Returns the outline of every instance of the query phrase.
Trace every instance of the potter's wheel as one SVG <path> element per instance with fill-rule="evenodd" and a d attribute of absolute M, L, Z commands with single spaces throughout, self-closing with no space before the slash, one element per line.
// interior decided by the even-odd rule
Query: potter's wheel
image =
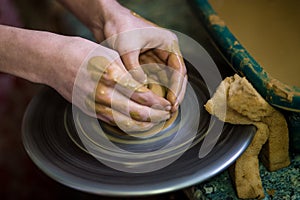
<path fill-rule="evenodd" d="M 199 158 L 199 150 L 206 134 L 214 130 L 214 124 L 218 123 L 217 119 L 213 118 L 204 110 L 203 106 L 209 98 L 208 89 L 200 77 L 189 74 L 189 81 L 199 106 L 200 118 L 195 137 L 186 136 L 184 144 L 189 141 L 190 145 L 187 151 L 177 144 L 171 145 L 163 151 L 152 153 L 153 149 L 160 149 L 181 132 L 189 132 L 189 128 L 194 121 L 193 116 L 188 114 L 196 109 L 191 104 L 186 110 L 180 109 L 177 117 L 173 124 L 153 137 L 137 139 L 115 133 L 115 129 L 100 122 L 99 124 L 105 132 L 109 133 L 109 138 L 121 151 L 115 151 L 105 144 L 100 145 L 90 137 L 86 137 L 96 150 L 103 152 L 100 157 L 104 160 L 111 163 L 122 162 L 123 158 L 127 156 L 126 152 L 137 153 L 137 158 L 145 153 L 152 158 L 146 163 L 142 163 L 143 168 L 175 155 L 181 155 L 169 165 L 160 169 L 144 173 L 130 173 L 114 169 L 101 162 L 89 153 L 80 136 L 90 133 L 99 133 L 98 127 L 92 124 L 88 118 L 80 112 L 72 114 L 72 106 L 53 90 L 49 88 L 45 88 L 33 99 L 28 108 L 23 123 L 23 142 L 28 154 L 36 165 L 48 175 L 57 181 L 68 186 L 79 190 L 102 195 L 127 196 L 135 196 L 161 193 L 183 188 L 203 181 L 226 169 L 246 148 L 250 142 L 255 132 L 255 128 L 251 126 L 236 126 L 225 124 L 217 143 L 207 156 Z M 189 104 L 192 97 L 188 91 L 185 100 Z M 81 127 L 79 133 L 75 127 Z M 133 159 L 133 168 L 137 165 Z M 211 121 L 213 122 L 211 127 L 208 126 Z M 126 150 L 125 154 L 122 149 Z"/>

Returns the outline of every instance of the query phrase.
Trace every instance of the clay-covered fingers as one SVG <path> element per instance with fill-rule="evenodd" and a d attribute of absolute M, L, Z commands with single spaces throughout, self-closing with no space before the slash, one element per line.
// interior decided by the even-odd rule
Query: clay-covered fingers
<path fill-rule="evenodd" d="M 147 75 L 149 80 L 148 79 L 148 83 L 150 83 L 152 79 L 153 80 L 157 82 L 161 85 L 163 86 L 167 86 L 170 78 L 170 71 L 165 62 L 162 60 L 157 56 L 155 54 L 153 51 L 154 50 L 149 50 L 140 55 L 140 62 L 142 67 L 144 71 Z"/>
<path fill-rule="evenodd" d="M 166 86 L 168 88 L 168 92 L 166 98 L 172 105 L 172 112 L 175 112 L 178 108 L 179 105 L 182 101 L 184 97 L 187 83 L 187 74 L 185 65 L 183 59 L 177 46 L 176 45 L 176 49 L 174 46 L 174 52 L 170 52 L 165 50 L 159 49 L 155 49 L 146 52 L 140 55 L 140 61 L 144 70 L 148 76 L 157 81 L 162 85 Z"/>
<path fill-rule="evenodd" d="M 88 67 L 88 71 L 93 80 L 97 82 L 95 90 L 87 97 L 86 104 L 91 110 L 96 112 L 98 118 L 110 124 L 119 126 L 121 125 L 126 127 L 128 123 L 135 128 L 140 127 L 140 130 L 145 130 L 153 126 L 153 124 L 168 120 L 170 117 L 171 103 L 163 97 L 161 97 L 154 93 L 145 86 L 134 79 L 124 66 L 120 59 L 116 59 L 114 62 L 110 63 L 102 57 L 95 57 L 90 59 Z"/>
<path fill-rule="evenodd" d="M 134 79 L 143 84 L 146 83 L 147 79 L 147 75 L 144 72 L 140 65 L 139 60 L 140 51 L 139 50 L 135 50 L 121 55 L 121 58 L 123 62 L 125 67 L 132 76 Z"/>
<path fill-rule="evenodd" d="M 112 62 L 107 63 L 106 60 L 98 56 L 91 59 L 90 59 L 88 67 L 89 72 L 94 81 L 98 81 L 104 84 L 109 86 L 113 86 L 117 84 L 124 86 L 131 90 L 135 90 L 139 88 L 142 84 L 135 80 L 132 76 L 127 70 L 120 59 L 118 59 Z"/>
<path fill-rule="evenodd" d="M 183 83 L 180 91 L 177 98 L 178 100 L 179 105 L 183 100 L 185 95 L 185 94 L 188 81 L 188 78 L 187 73 L 183 79 Z"/>
<path fill-rule="evenodd" d="M 134 120 L 148 122 L 157 122 L 164 121 L 170 118 L 170 113 L 163 108 L 158 104 L 153 103 L 151 107 L 140 104 L 133 100 L 133 98 L 129 98 L 114 88 L 108 87 L 100 83 L 97 88 L 95 96 L 95 103 L 100 104 L 110 107 L 115 110 L 134 119 Z M 152 92 L 147 94 L 153 94 Z"/>
<path fill-rule="evenodd" d="M 89 72 L 92 79 L 97 82 L 101 81 L 107 85 L 115 85 L 122 76 L 127 73 L 127 71 L 123 65 L 120 59 L 117 59 L 113 61 L 110 61 L 106 58 L 102 56 L 96 56 L 91 58 L 88 62 L 88 67 L 87 65 L 88 72 Z"/>
<path fill-rule="evenodd" d="M 115 88 L 115 90 L 121 93 L 128 98 L 132 99 L 134 101 L 139 104 L 151 107 L 155 107 L 162 110 L 170 110 L 171 105 L 169 101 L 162 97 L 160 97 L 154 93 L 146 87 L 134 79 L 125 69 L 118 67 L 120 63 L 118 65 L 115 63 L 110 65 L 106 68 L 104 73 L 92 72 L 95 74 L 92 76 L 98 76 L 100 86 L 103 85 L 109 86 Z M 103 91 L 98 88 L 103 88 L 98 86 L 96 94 L 96 99 L 102 95 Z"/>
<path fill-rule="evenodd" d="M 180 53 L 181 52 L 170 52 L 163 50 L 159 49 L 155 49 L 154 51 L 155 55 L 165 62 L 168 67 L 169 78 L 167 100 L 171 101 L 172 107 L 172 112 L 175 112 L 178 108 L 179 105 L 182 101 L 184 97 L 185 92 L 187 83 L 187 73 L 185 65 L 182 57 Z"/>
<path fill-rule="evenodd" d="M 120 128 L 124 131 L 128 132 L 132 132 L 145 131 L 151 129 L 156 123 L 151 122 L 147 122 L 137 121 L 109 107 L 101 104 L 96 103 L 90 99 L 89 98 L 86 102 L 86 103 L 90 108 L 91 109 L 95 109 L 97 117 L 98 118 L 103 121 L 109 124 L 114 126 L 118 126 Z"/>
<path fill-rule="evenodd" d="M 173 112 L 177 110 L 179 105 L 182 101 L 185 93 L 187 81 L 186 68 L 181 56 L 176 54 L 170 53 L 170 55 L 168 59 L 168 66 L 172 68 L 172 74 L 170 78 L 168 94 L 167 93 L 167 98 L 171 103 L 173 106 L 172 110 Z"/>
<path fill-rule="evenodd" d="M 149 89 L 144 86 L 142 86 L 143 89 L 140 88 L 140 89 L 133 91 L 125 87 L 119 86 L 118 87 L 118 91 L 119 91 L 123 94 L 137 103 L 138 103 L 142 105 L 151 107 L 162 110 L 169 111 L 171 110 L 171 103 L 163 97 L 161 97 L 156 94 Z"/>
<path fill-rule="evenodd" d="M 139 63 L 140 61 L 141 66 L 144 71 L 148 76 L 152 74 L 155 74 L 165 68 L 165 63 L 159 58 L 150 50 L 151 51 L 147 51 L 141 54 L 140 53 L 139 59 Z"/>
<path fill-rule="evenodd" d="M 144 52 L 139 55 L 139 60 L 141 64 L 149 64 L 153 63 L 158 64 L 165 64 L 164 60 L 163 60 L 155 54 L 153 50 L 155 49 L 150 49 Z"/>

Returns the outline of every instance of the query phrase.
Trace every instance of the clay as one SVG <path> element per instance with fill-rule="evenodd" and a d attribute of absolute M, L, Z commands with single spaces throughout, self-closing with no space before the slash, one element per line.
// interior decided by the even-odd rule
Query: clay
<path fill-rule="evenodd" d="M 111 64 L 105 57 L 101 56 L 92 57 L 89 61 L 87 68 L 93 80 L 99 81 L 96 89 L 96 93 L 105 95 L 105 91 L 101 89 L 101 84 L 102 79 L 110 81 L 114 85 L 118 84 L 132 91 L 142 93 L 151 91 L 161 97 L 166 98 L 167 93 L 167 89 L 156 81 L 152 80 L 148 77 L 149 80 L 147 85 L 143 85 L 139 83 L 133 79 L 129 75 L 127 76 L 122 73 L 118 73 L 118 69 L 112 70 Z M 140 134 L 136 133 L 136 137 L 149 137 L 154 135 L 165 129 L 171 125 L 175 120 L 178 114 L 177 110 L 171 117 L 168 121 L 160 123 L 149 130 L 140 130 L 145 132 Z M 158 65 L 153 65 L 149 69 L 152 73 L 155 72 L 163 81 L 168 82 L 167 72 L 159 67 Z M 95 98 L 96 103 L 92 103 L 89 96 L 87 97 L 86 102 L 87 107 L 92 110 L 95 107 L 96 112 L 102 112 L 103 108 L 102 104 L 97 104 L 97 95 Z M 141 118 L 138 112 L 131 111 L 129 114 L 132 118 L 137 119 Z M 122 124 L 126 127 L 135 126 L 134 121 L 127 122 L 125 121 L 119 124 Z M 113 121 L 112 116 L 111 109 L 107 117 L 109 121 Z M 146 121 L 151 122 L 151 118 Z"/>
<path fill-rule="evenodd" d="M 173 113 L 170 119 L 155 126 L 149 130 L 145 132 L 142 133 L 144 137 L 149 137 L 154 135 L 169 127 L 172 123 L 173 124 L 176 119 L 178 115 L 178 111 L 174 112 L 176 113 Z M 148 84 L 148 88 L 153 92 L 158 95 L 162 97 L 165 97 L 167 92 L 167 90 L 165 87 L 151 81 L 151 82 L 152 83 Z"/>
<path fill-rule="evenodd" d="M 231 168 L 231 175 L 239 198 L 247 199 L 249 198 L 262 199 L 264 196 L 263 186 L 260 178 L 258 165 L 259 161 L 259 157 L 262 162 L 269 171 L 274 171 L 290 165 L 289 150 L 289 139 L 287 123 L 283 115 L 267 103 L 246 79 L 239 77 L 237 74 L 231 77 L 228 77 L 222 82 L 213 96 L 205 105 L 206 110 L 211 114 L 216 116 L 221 120 L 233 124 L 254 125 L 258 129 L 251 143 L 244 153 L 239 157 Z"/>

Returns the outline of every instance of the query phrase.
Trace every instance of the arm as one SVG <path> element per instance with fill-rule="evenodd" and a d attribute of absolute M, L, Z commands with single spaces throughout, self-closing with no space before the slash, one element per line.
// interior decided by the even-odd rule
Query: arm
<path fill-rule="evenodd" d="M 45 84 L 57 90 L 65 99 L 74 104 L 87 114 L 94 115 L 88 107 L 87 102 L 90 99 L 91 95 L 95 95 L 96 101 L 92 99 L 95 104 L 98 118 L 111 124 L 116 124 L 115 119 L 120 119 L 124 122 L 131 120 L 132 130 L 139 130 L 142 128 L 150 128 L 156 122 L 169 118 L 169 111 L 153 109 L 151 108 L 155 103 L 164 107 L 170 105 L 168 101 L 160 97 L 156 96 L 146 88 L 141 92 L 135 90 L 136 88 L 119 91 L 113 87 L 117 84 L 122 85 L 121 79 L 119 84 L 117 77 L 124 77 L 126 71 L 116 52 L 112 50 L 87 40 L 77 37 L 68 37 L 46 32 L 21 29 L 7 26 L 0 25 L 0 71 L 14 75 L 28 80 L 37 83 Z M 89 70 L 87 64 L 90 60 L 88 58 L 91 53 L 104 58 L 110 62 L 106 63 L 97 62 L 95 71 Z M 123 98 L 121 104 L 112 108 L 111 102 L 114 100 L 112 94 L 116 95 L 117 99 Z M 104 75 L 99 74 L 98 80 L 94 80 L 91 75 L 98 72 L 102 70 Z M 131 76 L 126 76 L 126 82 L 135 83 Z M 152 117 L 158 120 L 154 122 L 147 120 Z M 127 93 L 132 94 L 132 98 L 125 97 Z M 131 119 L 131 113 L 136 113 L 135 118 Z M 126 110 L 129 104 L 129 112 Z M 98 94 L 96 89 L 100 89 Z M 151 113 L 151 117 L 147 115 Z"/>
<path fill-rule="evenodd" d="M 121 9 L 126 13 L 126 9 L 121 6 L 116 0 L 75 0 L 56 0 L 59 2 L 66 8 L 70 10 L 77 18 L 91 30 L 98 41 L 101 41 L 105 39 L 104 30 L 105 23 L 109 21 L 113 18 L 112 17 L 111 11 L 120 12 L 120 8 Z"/>
<path fill-rule="evenodd" d="M 70 97 L 69 91 L 72 91 L 74 81 L 76 76 L 78 64 L 82 63 L 84 57 L 94 48 L 98 45 L 86 40 L 76 37 L 67 37 L 47 32 L 28 30 L 6 26 L 0 25 L 0 71 L 8 73 L 28 80 L 37 83 L 47 84 L 57 89 L 65 97 L 70 101 L 69 95 Z M 65 73 L 67 69 L 69 73 Z M 60 88 L 58 85 L 64 86 Z"/>

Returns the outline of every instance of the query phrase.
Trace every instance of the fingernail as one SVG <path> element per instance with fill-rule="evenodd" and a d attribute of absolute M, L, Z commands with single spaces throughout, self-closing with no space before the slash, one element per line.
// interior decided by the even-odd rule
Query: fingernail
<path fill-rule="evenodd" d="M 144 72 L 136 69 L 132 69 L 131 71 L 130 69 L 130 75 L 131 73 L 132 77 L 136 79 L 139 83 L 144 84 L 147 82 L 147 76 L 143 73 Z"/>
<path fill-rule="evenodd" d="M 165 117 L 161 119 L 163 120 L 167 120 L 170 119 L 171 115 L 169 112 L 165 114 L 167 115 L 163 116 Z"/>
<path fill-rule="evenodd" d="M 169 105 L 165 107 L 165 111 L 169 111 L 173 108 L 171 107 L 173 106 Z"/>
<path fill-rule="evenodd" d="M 157 110 L 163 110 L 163 106 L 162 106 L 159 104 L 154 104 L 150 107 Z"/>

